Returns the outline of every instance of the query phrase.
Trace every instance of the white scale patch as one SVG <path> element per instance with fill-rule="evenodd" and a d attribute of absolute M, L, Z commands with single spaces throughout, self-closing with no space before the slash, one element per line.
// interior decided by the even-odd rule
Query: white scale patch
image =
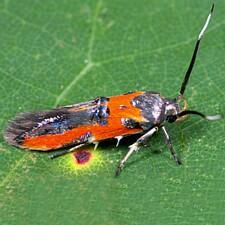
<path fill-rule="evenodd" d="M 177 113 L 177 111 L 175 106 L 171 104 L 167 105 L 166 106 L 166 114 L 170 111 L 174 111 L 176 115 Z"/>
<path fill-rule="evenodd" d="M 53 117 L 45 119 L 39 123 L 38 123 L 37 127 L 38 125 L 38 128 L 42 127 L 44 125 L 54 122 L 56 120 L 60 119 L 60 116 L 55 116 L 57 117 Z"/>
<path fill-rule="evenodd" d="M 152 114 L 155 119 L 158 119 L 161 113 L 161 109 L 158 105 L 154 105 L 153 111 Z"/>

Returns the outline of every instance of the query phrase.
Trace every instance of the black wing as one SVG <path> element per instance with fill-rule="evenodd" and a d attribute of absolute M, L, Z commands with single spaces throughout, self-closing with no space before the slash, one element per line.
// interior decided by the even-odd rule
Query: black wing
<path fill-rule="evenodd" d="M 10 121 L 6 130 L 4 133 L 4 139 L 10 144 L 16 146 L 21 147 L 21 143 L 24 139 L 25 136 L 30 136 L 34 137 L 49 134 L 59 134 L 71 129 L 84 125 L 90 125 L 94 123 L 104 123 L 107 115 L 107 106 L 103 105 L 107 103 L 107 98 L 101 97 L 94 100 L 82 103 L 62 107 L 46 111 L 23 113 L 18 115 Z"/>

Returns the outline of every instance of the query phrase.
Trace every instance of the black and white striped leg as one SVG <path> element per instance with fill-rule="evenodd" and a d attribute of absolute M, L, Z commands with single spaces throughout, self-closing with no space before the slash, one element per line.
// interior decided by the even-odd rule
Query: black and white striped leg
<path fill-rule="evenodd" d="M 164 133 L 166 143 L 174 159 L 178 165 L 182 164 L 181 160 L 179 159 L 177 155 L 175 150 L 174 149 L 171 141 L 169 135 L 164 126 L 162 126 L 162 129 Z"/>
<path fill-rule="evenodd" d="M 136 142 L 129 146 L 129 150 L 127 154 L 125 156 L 120 162 L 118 167 L 117 168 L 115 175 L 118 176 L 121 172 L 123 169 L 125 164 L 128 159 L 133 153 L 138 151 L 139 150 L 141 145 L 145 143 L 157 130 L 158 132 L 158 127 L 154 127 L 138 139 Z"/>

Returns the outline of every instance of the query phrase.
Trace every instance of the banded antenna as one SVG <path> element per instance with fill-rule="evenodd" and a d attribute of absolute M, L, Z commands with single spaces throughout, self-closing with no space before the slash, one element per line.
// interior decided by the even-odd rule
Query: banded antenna
<path fill-rule="evenodd" d="M 173 115 L 168 116 L 167 118 L 168 122 L 172 123 L 176 121 L 179 118 L 189 114 L 201 116 L 202 118 L 207 120 L 210 121 L 216 121 L 222 119 L 222 116 L 220 115 L 205 115 L 202 113 L 197 111 L 191 110 L 184 110 L 186 111 L 181 111 L 180 113 Z"/>
<path fill-rule="evenodd" d="M 203 27 L 198 37 L 197 41 L 195 45 L 195 47 L 191 60 L 190 64 L 187 70 L 183 81 L 181 86 L 180 93 L 178 97 L 178 99 L 182 99 L 183 95 L 187 85 L 193 68 L 196 60 L 196 58 L 198 51 L 200 43 L 201 40 L 207 28 L 211 18 L 213 10 L 214 10 L 214 4 L 213 4 L 209 14 Z"/>

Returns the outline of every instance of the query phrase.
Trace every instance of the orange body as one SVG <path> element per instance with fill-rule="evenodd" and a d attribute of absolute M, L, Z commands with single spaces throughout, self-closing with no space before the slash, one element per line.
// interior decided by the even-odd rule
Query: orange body
<path fill-rule="evenodd" d="M 86 134 L 87 132 L 91 132 L 92 136 L 90 142 L 97 142 L 112 138 L 119 136 L 125 136 L 142 132 L 142 128 L 130 129 L 121 124 L 121 118 L 131 118 L 138 122 L 145 122 L 145 118 L 141 114 L 141 110 L 133 106 L 131 102 L 133 98 L 140 95 L 145 92 L 135 92 L 133 93 L 110 97 L 107 105 L 110 110 L 110 114 L 108 118 L 108 124 L 103 126 L 97 123 L 92 124 L 88 125 L 81 125 L 69 130 L 67 130 L 63 133 L 55 134 L 48 134 L 37 136 L 32 136 L 26 135 L 23 142 L 21 147 L 36 150 L 51 150 L 60 148 L 74 142 L 74 140 L 79 140 L 81 136 Z M 78 110 L 80 111 L 88 109 L 84 106 L 72 108 L 72 107 L 67 110 L 71 112 Z"/>

